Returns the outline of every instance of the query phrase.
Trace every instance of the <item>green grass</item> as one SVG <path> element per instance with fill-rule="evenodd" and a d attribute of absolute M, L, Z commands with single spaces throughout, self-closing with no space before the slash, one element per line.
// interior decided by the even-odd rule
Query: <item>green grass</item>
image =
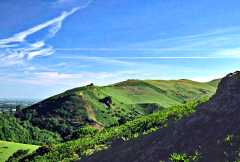
<path fill-rule="evenodd" d="M 117 123 L 116 118 L 116 110 L 120 115 L 124 116 L 127 114 L 132 114 L 132 116 L 136 116 L 135 111 L 139 114 L 145 114 L 146 111 L 138 106 L 140 104 L 156 104 L 160 107 L 167 108 L 171 106 L 181 104 L 187 101 L 198 99 L 203 96 L 210 96 L 214 94 L 216 89 L 217 84 L 210 84 L 213 82 L 206 83 L 196 82 L 189 80 L 172 80 L 168 81 L 162 80 L 143 80 L 145 81 L 137 80 L 129 80 L 124 82 L 102 87 L 90 87 L 87 89 L 78 89 L 73 91 L 78 95 L 83 95 L 95 113 L 95 117 L 94 119 L 106 126 L 112 124 Z M 98 102 L 98 99 L 106 96 L 111 96 L 114 104 L 110 110 L 106 109 L 102 104 Z M 108 112 L 108 114 L 105 113 Z"/>
<path fill-rule="evenodd" d="M 29 150 L 29 154 L 30 153 L 36 150 L 39 146 L 35 145 L 24 144 L 11 142 L 4 141 L 0 141 L 0 162 L 5 162 L 12 154 L 18 150 L 22 149 L 23 150 Z"/>
<path fill-rule="evenodd" d="M 198 101 L 192 101 L 181 105 L 173 106 L 167 109 L 152 114 L 139 117 L 131 121 L 126 122 L 126 123 L 119 126 L 103 129 L 102 131 L 94 133 L 93 134 L 84 136 L 75 140 L 70 141 L 55 145 L 51 147 L 50 151 L 42 155 L 35 154 L 34 156 L 28 156 L 28 160 L 34 162 L 46 162 L 44 161 L 59 162 L 59 161 L 68 162 L 73 161 L 90 155 L 101 150 L 108 148 L 111 143 L 114 139 L 121 139 L 128 140 L 139 137 L 144 134 L 148 134 L 159 129 L 163 128 L 168 126 L 168 120 L 177 121 L 195 112 L 197 105 L 206 101 L 207 101 L 207 98 L 204 98 Z"/>
<path fill-rule="evenodd" d="M 34 105 L 21 114 L 25 117 L 23 118 L 33 122 L 41 127 L 49 130 L 56 131 L 56 126 L 61 129 L 64 123 L 66 129 L 57 130 L 63 137 L 67 128 L 72 130 L 90 124 L 98 127 L 105 128 L 119 125 L 142 115 L 153 113 L 149 108 L 150 104 L 150 109 L 154 108 L 153 112 L 161 110 L 166 109 L 172 106 L 182 104 L 188 101 L 197 100 L 204 96 L 208 97 L 212 96 L 215 92 L 217 84 L 217 80 L 212 82 L 208 82 L 204 83 L 184 79 L 180 80 L 129 80 L 111 85 L 105 86 L 97 86 L 93 85 L 72 89 L 48 99 L 39 104 Z M 107 96 L 111 96 L 113 103 L 110 108 L 99 102 L 99 100 Z M 47 127 L 45 119 L 51 117 L 52 119 L 52 124 Z M 67 120 L 65 119 L 71 119 L 72 121 Z M 38 111 L 34 111 L 35 108 Z"/>

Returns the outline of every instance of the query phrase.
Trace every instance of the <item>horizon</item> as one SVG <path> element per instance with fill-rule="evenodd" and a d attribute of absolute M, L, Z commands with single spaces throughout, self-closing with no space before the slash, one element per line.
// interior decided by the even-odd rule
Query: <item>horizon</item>
<path fill-rule="evenodd" d="M 0 97 L 0 101 L 1 99 L 12 100 L 25 100 L 36 101 L 38 102 L 49 98 L 50 97 L 54 96 L 55 95 L 59 95 L 57 94 L 63 93 L 69 90 L 71 90 L 77 88 L 88 86 L 88 85 L 93 84 L 95 86 L 101 87 L 104 86 L 108 86 L 131 80 L 142 81 L 171 81 L 186 80 L 202 83 L 207 83 L 212 81 L 222 79 L 220 78 L 214 79 L 206 81 L 202 81 L 192 80 L 185 78 L 183 79 L 129 79 L 120 81 L 107 84 L 98 85 L 98 84 L 91 83 L 83 85 L 78 87 L 74 87 L 67 89 L 61 91 L 51 95 L 38 98 L 32 98 L 16 97 L 10 97 L 8 98 Z"/>
<path fill-rule="evenodd" d="M 108 0 L 103 2 L 98 0 L 76 0 L 26 1 L 20 2 L 16 0 L 0 1 L 1 18 L 0 27 L 0 81 L 1 87 L 0 98 L 10 98 L 43 99 L 72 88 L 79 87 L 93 83 L 98 86 L 111 84 L 130 79 L 149 80 L 170 80 L 187 79 L 202 82 L 210 81 L 214 79 L 221 78 L 227 74 L 240 69 L 240 23 L 238 19 L 240 12 L 238 8 L 240 2 L 235 0 L 228 2 L 210 1 L 204 0 L 199 2 L 152 0 L 147 2 L 143 0 L 119 1 Z"/>

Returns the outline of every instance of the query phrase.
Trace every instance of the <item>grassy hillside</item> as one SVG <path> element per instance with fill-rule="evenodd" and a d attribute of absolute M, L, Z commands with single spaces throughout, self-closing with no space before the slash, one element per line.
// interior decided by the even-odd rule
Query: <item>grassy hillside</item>
<path fill-rule="evenodd" d="M 0 142 L 0 162 L 5 162 L 12 154 L 18 150 L 29 150 L 29 154 L 30 153 L 36 150 L 39 146 L 35 145 L 24 144 L 11 142 L 1 141 Z"/>
<path fill-rule="evenodd" d="M 222 79 L 215 79 L 207 83 L 215 87 L 217 87 L 219 83 L 221 80 Z"/>
<path fill-rule="evenodd" d="M 240 71 L 238 71 L 229 74 L 222 79 L 214 96 L 212 96 L 210 100 L 198 106 L 196 112 L 176 122 L 172 122 L 168 123 L 168 126 L 153 133 L 136 139 L 121 143 L 112 144 L 110 149 L 97 153 L 92 156 L 79 161 L 80 162 L 134 162 L 189 162 L 240 162 L 240 117 L 240 111 L 239 107 L 240 103 Z M 183 113 L 178 111 L 176 114 L 172 114 L 171 116 L 176 116 Z"/>
<path fill-rule="evenodd" d="M 129 80 L 111 85 L 102 87 L 91 85 L 73 89 L 52 97 L 21 111 L 16 113 L 16 116 L 22 119 L 31 121 L 34 124 L 42 128 L 58 132 L 64 137 L 69 137 L 75 129 L 86 125 L 90 125 L 98 129 L 105 127 L 115 126 L 126 122 L 144 114 L 149 114 L 166 108 L 175 105 L 181 104 L 187 101 L 199 98 L 203 96 L 210 96 L 215 92 L 217 84 L 213 84 L 212 82 L 206 83 L 195 82 L 190 80 L 172 80 L 168 81 L 160 80 Z M 99 101 L 102 99 L 106 99 L 109 95 L 112 102 L 108 105 Z"/>
<path fill-rule="evenodd" d="M 198 101 L 192 101 L 181 105 L 169 107 L 169 108 L 162 111 L 143 116 L 137 118 L 131 121 L 126 122 L 126 123 L 116 127 L 108 128 L 94 134 L 83 137 L 78 139 L 63 143 L 55 145 L 49 148 L 44 154 L 40 154 L 34 153 L 34 154 L 24 158 L 24 161 L 32 161 L 37 162 L 50 161 L 55 162 L 62 161 L 67 162 L 79 159 L 90 155 L 101 150 L 108 148 L 111 144 L 117 145 L 123 143 L 124 141 L 142 136 L 144 134 L 148 134 L 161 128 L 166 128 L 169 124 L 185 117 L 191 114 L 196 110 L 196 106 L 201 103 L 207 101 L 207 98 L 204 98 Z M 14 162 L 13 160 L 9 162 Z"/>

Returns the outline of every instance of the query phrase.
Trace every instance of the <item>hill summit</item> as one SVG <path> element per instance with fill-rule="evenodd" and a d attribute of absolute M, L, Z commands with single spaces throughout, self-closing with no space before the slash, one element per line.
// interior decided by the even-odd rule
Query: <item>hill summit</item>
<path fill-rule="evenodd" d="M 71 138 L 71 136 L 76 129 L 89 125 L 97 129 L 105 128 L 122 124 L 139 116 L 149 114 L 169 107 L 175 105 L 181 104 L 194 99 L 204 96 L 210 96 L 214 94 L 216 89 L 216 81 L 204 83 L 187 80 L 129 80 L 122 82 L 102 87 L 91 84 L 87 86 L 72 89 L 65 92 L 49 98 L 43 101 L 33 105 L 16 113 L 16 117 L 29 121 L 35 126 L 59 133 L 63 138 Z"/>
<path fill-rule="evenodd" d="M 142 137 L 135 140 L 131 140 L 120 145 L 113 145 L 110 149 L 98 153 L 88 158 L 82 160 L 81 162 L 95 162 L 99 161 L 104 162 L 158 162 L 162 160 L 163 162 L 173 161 L 169 159 L 174 157 L 173 155 L 187 159 L 190 157 L 194 157 L 198 156 L 200 162 L 228 162 L 226 161 L 234 162 L 240 159 L 240 102 L 240 72 L 236 70 L 236 72 L 229 74 L 221 80 L 215 95 L 207 102 L 199 106 L 198 107 L 196 112 L 190 116 L 181 120 L 177 123 L 173 123 L 169 126 L 151 134 Z"/>

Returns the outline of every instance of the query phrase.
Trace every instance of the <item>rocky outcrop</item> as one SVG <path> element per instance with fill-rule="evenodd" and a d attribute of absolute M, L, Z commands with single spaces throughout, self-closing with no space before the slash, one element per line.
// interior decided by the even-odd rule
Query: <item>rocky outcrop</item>
<path fill-rule="evenodd" d="M 238 111 L 240 103 L 240 71 L 236 71 L 236 72 L 228 74 L 227 76 L 222 79 L 219 85 L 216 93 L 209 102 L 201 106 L 200 109 L 203 109 L 210 112 L 221 113 L 225 113 L 230 114 L 236 111 Z"/>

